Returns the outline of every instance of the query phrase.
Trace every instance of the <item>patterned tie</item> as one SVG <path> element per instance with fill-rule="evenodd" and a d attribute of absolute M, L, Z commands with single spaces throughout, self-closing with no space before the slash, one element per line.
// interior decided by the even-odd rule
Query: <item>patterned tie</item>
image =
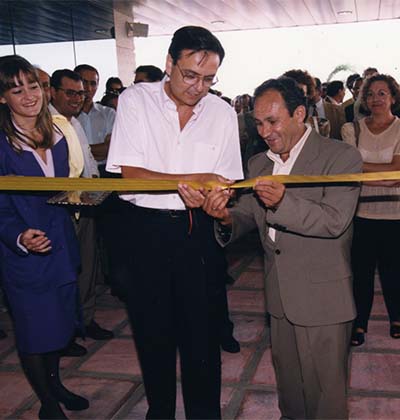
<path fill-rule="evenodd" d="M 312 116 L 314 117 L 318 117 L 318 113 L 316 104 L 313 104 L 313 109 Z"/>

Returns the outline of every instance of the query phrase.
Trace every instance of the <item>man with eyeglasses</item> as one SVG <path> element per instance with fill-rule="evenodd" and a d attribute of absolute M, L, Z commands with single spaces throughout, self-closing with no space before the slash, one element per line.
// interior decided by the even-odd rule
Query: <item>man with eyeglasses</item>
<path fill-rule="evenodd" d="M 83 319 L 86 329 L 86 336 L 96 340 L 104 340 L 113 338 L 113 333 L 100 327 L 94 319 L 96 299 L 96 282 L 101 273 L 96 242 L 96 233 L 93 215 L 91 209 L 82 209 L 78 223 L 75 219 L 76 231 L 80 245 L 81 261 L 81 271 L 78 278 L 81 302 L 83 309 Z M 51 102 L 49 106 L 51 114 L 61 114 L 71 123 L 81 144 L 84 160 L 84 168 L 82 176 L 88 178 L 99 176 L 97 164 L 92 154 L 85 132 L 76 117 L 79 113 L 82 106 L 85 94 L 81 77 L 78 73 L 68 69 L 54 71 L 51 77 Z M 86 354 L 86 349 L 73 341 L 63 354 L 69 356 L 81 356 Z"/>
<path fill-rule="evenodd" d="M 108 152 L 110 139 L 115 117 L 115 110 L 94 102 L 94 98 L 96 94 L 99 84 L 99 74 L 96 68 L 88 64 L 80 64 L 73 69 L 81 76 L 85 93 L 83 105 L 79 114 L 77 117 L 83 128 L 89 141 L 93 155 L 98 163 L 99 170 L 102 177 L 106 177 L 105 164 Z"/>
<path fill-rule="evenodd" d="M 175 192 L 144 194 L 125 194 L 121 197 L 130 203 L 130 216 L 126 222 L 125 244 L 131 251 L 131 273 L 127 299 L 127 305 L 141 366 L 149 409 L 146 418 L 175 419 L 176 381 L 176 350 L 180 353 L 181 379 L 186 418 L 217 419 L 221 417 L 220 400 L 221 381 L 220 338 L 220 305 L 224 272 L 224 260 L 213 234 L 213 220 L 200 209 L 206 191 L 198 191 L 186 206 L 180 195 Z M 162 180 L 176 180 L 182 182 L 182 188 L 188 188 L 186 181 L 223 181 L 242 178 L 242 174 L 237 119 L 234 110 L 216 95 L 208 94 L 209 88 L 217 82 L 217 71 L 224 57 L 224 50 L 217 38 L 204 28 L 189 26 L 176 31 L 170 45 L 166 62 L 166 75 L 161 82 L 136 84 L 127 88 L 121 95 L 107 163 L 107 171 L 121 172 L 123 177 Z"/>

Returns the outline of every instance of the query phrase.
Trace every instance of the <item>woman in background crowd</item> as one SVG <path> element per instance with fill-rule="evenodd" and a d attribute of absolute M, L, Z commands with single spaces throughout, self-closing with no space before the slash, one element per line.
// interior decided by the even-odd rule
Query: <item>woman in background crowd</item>
<path fill-rule="evenodd" d="M 400 183 L 396 181 L 363 182 L 357 213 L 354 222 L 354 234 L 352 252 L 352 259 L 354 282 L 354 294 L 357 311 L 357 317 L 354 323 L 352 345 L 358 346 L 364 343 L 374 296 L 374 274 L 377 266 L 382 286 L 382 291 L 390 321 L 390 336 L 395 339 L 400 338 L 400 266 L 398 258 L 398 243 L 400 236 Z M 362 87 L 361 100 L 370 115 L 356 122 L 345 124 L 342 129 L 343 140 L 358 147 L 362 155 L 364 163 L 363 172 L 400 171 L 400 121 L 392 112 L 400 102 L 400 87 L 391 76 L 379 74 L 366 79 Z"/>
<path fill-rule="evenodd" d="M 3 287 L 8 299 L 14 324 L 17 347 L 24 372 L 41 403 L 39 419 L 66 419 L 65 415 L 59 404 L 60 401 L 68 410 L 83 410 L 89 406 L 88 400 L 70 392 L 62 385 L 59 375 L 59 351 L 68 344 L 78 325 L 78 297 L 76 280 L 79 261 L 79 251 L 70 217 L 66 209 L 47 204 L 50 193 L 33 192 L 29 193 L 8 192 L 0 194 L 0 252 Z M 2 56 L 0 62 L 0 175 L 56 177 L 69 177 L 67 142 L 61 132 L 54 126 L 34 67 L 21 56 Z"/>

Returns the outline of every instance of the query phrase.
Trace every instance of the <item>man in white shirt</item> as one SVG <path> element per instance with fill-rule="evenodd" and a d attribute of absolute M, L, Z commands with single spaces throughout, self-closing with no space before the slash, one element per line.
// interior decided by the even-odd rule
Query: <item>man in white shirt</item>
<path fill-rule="evenodd" d="M 79 221 L 74 221 L 80 246 L 81 260 L 81 270 L 79 274 L 78 281 L 83 312 L 83 319 L 86 329 L 86 336 L 96 340 L 113 339 L 113 333 L 100 327 L 94 319 L 96 299 L 96 287 L 97 279 L 101 272 L 95 238 L 96 234 L 93 215 L 90 209 L 82 209 Z M 99 173 L 96 162 L 93 157 L 84 131 L 79 122 L 75 117 L 79 112 L 83 102 L 84 92 L 81 77 L 77 73 L 67 69 L 54 71 L 51 78 L 51 102 L 49 106 L 51 114 L 61 114 L 69 121 L 75 130 L 81 145 L 84 159 L 83 177 L 98 177 Z M 86 353 L 86 349 L 76 343 L 72 343 L 66 351 L 66 355 L 79 356 Z"/>
<path fill-rule="evenodd" d="M 208 194 L 202 208 L 220 222 L 217 229 L 219 240 L 225 245 L 253 228 L 258 228 L 264 251 L 266 309 L 271 315 L 271 349 L 277 384 L 279 403 L 282 418 L 299 419 L 344 419 L 348 417 L 346 396 L 347 386 L 347 361 L 352 323 L 355 313 L 351 284 L 350 249 L 352 234 L 352 221 L 357 204 L 359 189 L 358 185 L 298 185 L 289 187 L 272 180 L 258 180 L 254 188 L 255 194 L 243 194 L 237 204 L 228 210 L 225 206 L 229 197 L 228 192 L 216 189 Z M 277 174 L 304 174 L 321 175 L 360 172 L 363 165 L 358 150 L 343 143 L 322 137 L 304 123 L 306 112 L 306 99 L 301 89 L 292 78 L 282 77 L 266 81 L 256 89 L 254 114 L 259 133 L 269 146 L 268 152 L 255 155 L 249 162 L 249 177 Z"/>
<path fill-rule="evenodd" d="M 75 67 L 74 71 L 80 74 L 82 80 L 85 93 L 82 109 L 77 117 L 83 128 L 89 141 L 91 147 L 92 153 L 98 164 L 101 177 L 105 177 L 107 175 L 104 170 L 108 152 L 111 134 L 115 118 L 115 110 L 109 107 L 104 106 L 93 101 L 99 85 L 99 75 L 97 69 L 87 64 L 82 64 Z"/>
<path fill-rule="evenodd" d="M 180 354 L 182 386 L 186 418 L 221 418 L 220 401 L 221 375 L 219 316 L 221 281 L 225 276 L 223 257 L 213 235 L 213 221 L 199 207 L 203 201 L 205 192 L 196 191 L 186 207 L 179 194 L 172 192 L 156 194 L 126 194 L 121 196 L 132 204 L 131 216 L 125 233 L 132 247 L 132 275 L 127 298 L 127 307 L 131 320 L 140 361 L 149 409 L 146 418 L 174 418 L 176 393 L 176 348 Z M 215 95 L 208 94 L 209 88 L 217 81 L 216 74 L 224 56 L 224 51 L 219 41 L 206 29 L 199 27 L 184 27 L 175 32 L 168 53 L 166 64 L 166 76 L 161 82 L 137 84 L 128 88 L 121 94 L 107 162 L 107 171 L 122 172 L 122 177 L 203 182 L 242 178 L 237 119 L 231 107 Z M 190 188 L 182 183 L 182 190 Z"/>

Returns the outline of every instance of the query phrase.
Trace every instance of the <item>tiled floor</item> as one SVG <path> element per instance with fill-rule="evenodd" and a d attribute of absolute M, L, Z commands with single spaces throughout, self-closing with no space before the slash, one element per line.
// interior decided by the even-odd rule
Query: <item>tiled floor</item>
<path fill-rule="evenodd" d="M 264 324 L 262 261 L 255 237 L 249 237 L 229 250 L 230 273 L 236 281 L 229 291 L 231 317 L 235 324 L 235 335 L 241 343 L 242 351 L 238 354 L 223 353 L 223 379 L 222 402 L 224 419 L 279 419 L 277 403 L 275 379 L 271 361 L 268 330 Z M 96 342 L 88 339 L 83 343 L 89 351 L 87 356 L 80 358 L 64 358 L 62 362 L 64 381 L 69 388 L 89 398 L 91 405 L 88 410 L 81 412 L 66 412 L 71 419 L 143 419 L 147 406 L 136 353 L 123 305 L 108 293 L 104 291 L 98 299 L 99 307 L 96 317 L 101 325 L 114 330 L 116 338 L 107 342 Z M 349 406 L 351 419 L 400 419 L 400 342 L 389 337 L 385 309 L 380 290 L 377 286 L 367 343 L 362 347 L 352 350 Z M 33 419 L 38 411 L 39 404 L 21 371 L 15 350 L 11 324 L 7 314 L 0 312 L 0 325 L 6 328 L 9 338 L 0 341 L 0 418 Z M 177 401 L 177 419 L 184 419 L 182 398 L 179 389 Z"/>

